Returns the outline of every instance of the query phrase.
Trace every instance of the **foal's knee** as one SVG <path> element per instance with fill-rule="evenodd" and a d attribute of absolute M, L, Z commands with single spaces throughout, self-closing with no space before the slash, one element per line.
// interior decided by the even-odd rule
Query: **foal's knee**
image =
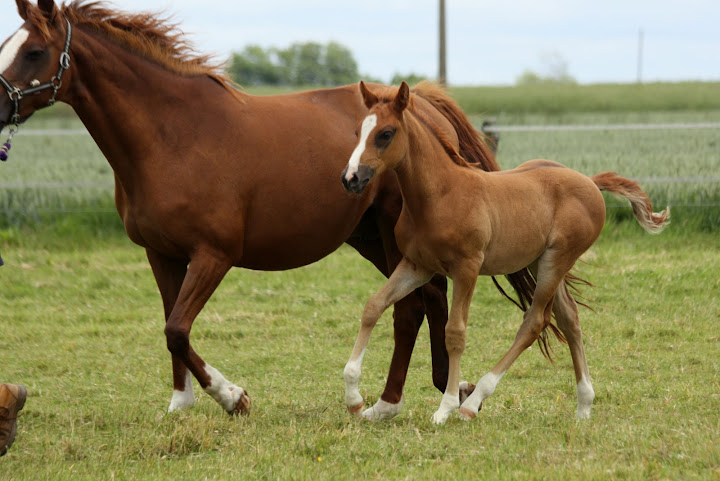
<path fill-rule="evenodd" d="M 164 332 L 166 337 L 167 347 L 172 354 L 179 355 L 185 354 L 189 349 L 189 333 L 188 331 L 177 326 L 166 325 Z"/>
<path fill-rule="evenodd" d="M 445 330 L 445 337 L 446 347 L 449 354 L 456 353 L 461 353 L 464 351 L 466 344 L 466 330 L 461 326 L 456 326 L 448 324 Z"/>

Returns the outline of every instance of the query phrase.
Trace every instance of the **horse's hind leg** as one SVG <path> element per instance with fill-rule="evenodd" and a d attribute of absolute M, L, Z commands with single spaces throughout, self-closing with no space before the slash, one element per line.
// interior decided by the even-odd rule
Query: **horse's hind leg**
<path fill-rule="evenodd" d="M 475 417 L 484 399 L 492 395 L 498 383 L 520 354 L 537 340 L 545 326 L 550 323 L 553 302 L 556 290 L 566 274 L 573 265 L 575 258 L 564 257 L 562 252 L 549 249 L 537 260 L 537 283 L 530 308 L 524 314 L 524 318 L 510 349 L 491 371 L 484 375 L 478 382 L 474 391 L 461 406 L 459 413 L 462 419 L 471 419 Z"/>
<path fill-rule="evenodd" d="M 577 401 L 578 405 L 576 417 L 580 419 L 586 419 L 590 417 L 590 411 L 595 395 L 591 382 L 583 344 L 581 331 L 576 302 L 568 290 L 567 286 L 564 281 L 558 289 L 553 309 L 557 322 L 558 327 L 565 336 L 569 346 L 573 363 L 577 385 Z"/>
<path fill-rule="evenodd" d="M 175 304 L 187 271 L 187 262 L 169 258 L 149 248 L 146 251 L 163 303 L 166 322 Z M 173 381 L 174 391 L 167 411 L 171 412 L 191 407 L 195 404 L 195 399 L 192 384 L 192 375 L 180 358 L 175 355 L 171 355 L 172 359 Z"/>
<path fill-rule="evenodd" d="M 363 404 L 363 399 L 358 390 L 358 385 L 361 372 L 362 360 L 372 331 L 383 312 L 390 306 L 406 296 L 430 280 L 431 274 L 403 259 L 383 287 L 367 301 L 361 319 L 361 326 L 350 358 L 346 365 L 343 373 L 346 384 L 345 402 L 349 411 L 354 414 L 359 414 Z M 371 408 L 362 415 L 368 419 L 375 419 Z"/>
<path fill-rule="evenodd" d="M 168 348 L 175 359 L 179 359 L 190 370 L 204 390 L 209 394 L 230 414 L 249 414 L 250 401 L 244 389 L 232 384 L 218 371 L 203 360 L 191 347 L 189 337 L 192 325 L 196 317 L 230 268 L 232 263 L 220 253 L 199 250 L 192 258 L 174 306 L 166 322 L 165 331 Z"/>

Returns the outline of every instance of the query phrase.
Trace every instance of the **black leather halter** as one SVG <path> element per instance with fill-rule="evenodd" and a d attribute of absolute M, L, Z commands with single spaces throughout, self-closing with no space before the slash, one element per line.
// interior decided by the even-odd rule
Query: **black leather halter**
<path fill-rule="evenodd" d="M 47 106 L 54 105 L 57 93 L 62 85 L 62 79 L 64 71 L 70 68 L 71 62 L 69 52 L 72 35 L 72 28 L 70 23 L 65 17 L 66 27 L 66 37 L 64 49 L 59 58 L 59 68 L 55 76 L 48 82 L 32 86 L 25 89 L 21 89 L 13 85 L 0 73 L 0 84 L 6 91 L 14 106 L 14 111 L 8 122 L 17 128 L 21 122 L 20 115 L 20 102 L 25 96 L 34 95 L 49 90 L 54 90 Z"/>

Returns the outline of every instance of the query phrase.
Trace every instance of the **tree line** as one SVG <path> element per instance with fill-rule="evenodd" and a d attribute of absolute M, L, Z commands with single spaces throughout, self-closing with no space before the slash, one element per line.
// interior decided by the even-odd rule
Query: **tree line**
<path fill-rule="evenodd" d="M 346 47 L 336 42 L 324 44 L 313 42 L 295 43 L 284 49 L 272 47 L 266 48 L 256 45 L 249 45 L 241 52 L 234 52 L 227 69 L 231 78 L 242 86 L 258 86 L 262 85 L 281 86 L 336 86 L 354 83 L 363 80 L 383 83 L 385 81 L 360 74 L 357 63 L 351 51 Z M 405 80 L 412 85 L 426 77 L 415 74 L 403 75 L 397 74 L 390 80 L 391 85 Z"/>

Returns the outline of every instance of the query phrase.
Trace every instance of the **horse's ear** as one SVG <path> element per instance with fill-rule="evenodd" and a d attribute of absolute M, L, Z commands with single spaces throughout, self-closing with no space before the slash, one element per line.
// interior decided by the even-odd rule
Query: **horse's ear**
<path fill-rule="evenodd" d="M 374 105 L 380 101 L 377 96 L 367 88 L 363 81 L 361 79 L 359 86 L 363 99 L 365 106 L 369 109 Z"/>
<path fill-rule="evenodd" d="M 45 16 L 47 18 L 52 21 L 54 21 L 56 17 L 57 11 L 56 4 L 55 6 L 54 0 L 38 0 L 38 5 Z"/>
<path fill-rule="evenodd" d="M 16 3 L 19 15 L 23 20 L 27 20 L 28 16 L 29 0 L 16 0 Z"/>
<path fill-rule="evenodd" d="M 399 114 L 403 112 L 407 107 L 409 103 L 410 93 L 409 87 L 407 83 L 403 81 L 400 86 L 397 94 L 393 102 L 393 109 Z"/>

